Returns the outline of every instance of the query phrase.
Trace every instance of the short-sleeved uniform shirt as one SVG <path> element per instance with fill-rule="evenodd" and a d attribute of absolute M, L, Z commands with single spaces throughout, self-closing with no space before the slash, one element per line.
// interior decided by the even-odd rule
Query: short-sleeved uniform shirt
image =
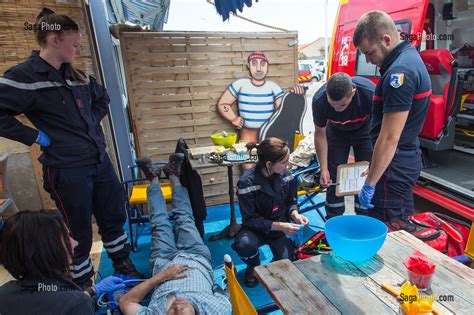
<path fill-rule="evenodd" d="M 353 85 L 357 90 L 349 106 L 343 112 L 337 112 L 329 103 L 327 99 L 326 88 L 326 83 L 315 93 L 312 104 L 313 118 L 314 124 L 321 128 L 328 126 L 328 134 L 343 135 L 348 132 L 352 134 L 356 133 L 365 134 L 369 133 L 371 125 L 371 120 L 372 100 L 375 88 L 375 84 L 366 78 L 356 76 L 352 78 Z"/>
<path fill-rule="evenodd" d="M 420 143 L 417 135 L 421 132 L 427 112 L 431 93 L 431 81 L 426 68 L 417 50 L 408 41 L 404 41 L 395 47 L 385 59 L 380 71 L 382 76 L 376 87 L 373 104 L 371 138 L 374 144 L 380 133 L 383 116 L 384 113 L 409 111 L 407 120 L 398 144 L 398 148 L 409 150 L 418 148 Z"/>
<path fill-rule="evenodd" d="M 250 78 L 243 78 L 237 80 L 230 85 L 229 89 L 233 96 L 237 98 L 238 102 L 240 116 L 244 119 L 244 128 L 259 129 L 271 116 L 275 109 L 274 104 L 277 99 L 283 96 L 284 92 L 279 85 L 271 81 L 266 81 L 262 86 L 257 86 L 253 84 Z"/>

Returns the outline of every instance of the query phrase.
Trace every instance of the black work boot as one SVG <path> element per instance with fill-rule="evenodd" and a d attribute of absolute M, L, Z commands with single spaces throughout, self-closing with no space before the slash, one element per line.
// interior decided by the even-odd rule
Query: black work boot
<path fill-rule="evenodd" d="M 247 266 L 244 277 L 244 284 L 246 287 L 253 288 L 257 286 L 258 284 L 258 280 L 254 274 L 254 270 L 256 266 Z"/>
<path fill-rule="evenodd" d="M 115 270 L 115 272 L 119 274 L 124 275 L 140 278 L 144 278 L 144 275 L 140 273 L 136 270 L 136 268 L 128 256 L 127 258 L 118 259 L 113 261 L 113 266 Z"/>
<path fill-rule="evenodd" d="M 161 169 L 157 167 L 154 167 L 152 161 L 149 157 L 145 156 L 137 159 L 136 160 L 136 164 L 143 172 L 146 178 L 150 181 L 151 181 L 156 177 L 160 178 L 159 177 L 160 173 L 161 173 Z"/>
<path fill-rule="evenodd" d="M 169 178 L 170 175 L 174 175 L 178 178 L 181 172 L 181 167 L 185 157 L 183 153 L 174 153 L 169 156 L 169 162 L 163 167 L 163 171 L 168 178 Z"/>

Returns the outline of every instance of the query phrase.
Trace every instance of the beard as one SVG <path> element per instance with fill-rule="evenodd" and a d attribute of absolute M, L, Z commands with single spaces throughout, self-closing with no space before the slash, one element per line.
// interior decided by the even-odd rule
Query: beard
<path fill-rule="evenodd" d="M 380 49 L 383 55 L 383 60 L 380 61 L 380 64 L 377 65 L 380 67 L 382 66 L 385 59 L 387 57 L 391 50 L 388 47 L 384 46 L 381 42 L 379 45 L 379 49 Z"/>

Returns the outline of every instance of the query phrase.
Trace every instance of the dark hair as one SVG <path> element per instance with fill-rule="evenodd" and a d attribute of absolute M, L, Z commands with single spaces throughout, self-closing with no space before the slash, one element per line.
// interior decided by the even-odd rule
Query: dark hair
<path fill-rule="evenodd" d="M 355 47 L 360 46 L 364 39 L 369 43 L 372 44 L 381 39 L 384 34 L 390 34 L 393 36 L 398 36 L 397 30 L 395 24 L 391 18 L 388 14 L 382 11 L 377 10 L 373 10 L 366 13 L 360 17 L 357 24 L 353 34 L 353 43 Z"/>
<path fill-rule="evenodd" d="M 60 14 L 57 14 L 49 8 L 44 7 L 40 12 L 36 18 L 36 25 L 35 29 L 36 35 L 36 40 L 39 45 L 43 46 L 46 44 L 48 36 L 52 33 L 57 35 L 61 39 L 65 31 L 79 32 L 79 25 L 72 19 L 68 16 Z M 71 71 L 75 80 L 81 83 L 86 83 L 87 80 L 85 79 L 84 75 L 74 68 L 71 64 L 67 64 Z"/>
<path fill-rule="evenodd" d="M 331 100 L 338 101 L 342 99 L 351 95 L 353 87 L 352 81 L 349 75 L 343 72 L 337 72 L 332 75 L 329 79 L 326 86 L 326 92 L 328 96 L 329 96 Z"/>
<path fill-rule="evenodd" d="M 1 253 L 3 263 L 8 272 L 16 279 L 23 279 L 27 277 L 37 277 L 44 279 L 70 278 L 70 265 L 69 260 L 73 252 L 70 244 L 69 235 L 62 216 L 58 210 L 44 210 L 36 211 L 26 210 L 17 213 L 6 220 L 4 226 Z"/>
<path fill-rule="evenodd" d="M 257 165 L 264 168 L 268 161 L 275 163 L 282 161 L 286 156 L 289 151 L 288 143 L 284 140 L 279 138 L 273 137 L 269 137 L 258 144 L 251 142 L 246 145 L 248 150 L 252 150 L 253 148 L 257 149 L 258 160 Z"/>

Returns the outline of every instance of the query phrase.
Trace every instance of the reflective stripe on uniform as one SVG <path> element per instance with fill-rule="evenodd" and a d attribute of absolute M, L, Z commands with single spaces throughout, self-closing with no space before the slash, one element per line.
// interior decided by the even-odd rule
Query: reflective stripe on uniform
<path fill-rule="evenodd" d="M 23 83 L 4 78 L 0 78 L 0 83 L 3 84 L 8 85 L 15 88 L 26 90 L 37 90 L 47 88 L 64 86 L 62 83 L 50 81 L 37 82 L 33 83 Z"/>
<path fill-rule="evenodd" d="M 104 243 L 104 247 L 105 247 L 107 252 L 110 253 L 114 253 L 124 248 L 127 243 L 127 236 L 124 234 L 121 235 L 121 236 L 110 242 Z"/>
<path fill-rule="evenodd" d="M 238 194 L 243 195 L 241 194 L 246 194 L 251 192 L 256 191 L 261 189 L 261 186 L 259 185 L 253 185 L 255 186 L 250 186 L 246 188 L 238 189 Z"/>
<path fill-rule="evenodd" d="M 355 208 L 363 209 L 364 210 L 368 209 L 369 208 L 359 205 L 361 204 L 356 203 L 354 204 Z"/>
<path fill-rule="evenodd" d="M 89 258 L 88 257 L 85 261 L 78 265 L 72 265 L 71 268 L 73 271 L 72 277 L 75 279 L 80 277 L 92 271 L 93 267 Z M 84 269 L 83 270 L 84 267 L 88 267 Z M 83 269 L 82 271 L 80 270 Z"/>
<path fill-rule="evenodd" d="M 66 81 L 68 85 L 73 86 L 88 85 L 90 83 L 89 76 L 86 76 L 85 79 L 86 79 L 84 83 L 78 82 L 76 81 L 72 81 L 67 79 Z"/>
<path fill-rule="evenodd" d="M 0 84 L 4 84 L 18 89 L 29 90 L 38 90 L 48 88 L 57 87 L 61 87 L 65 86 L 63 83 L 51 81 L 46 81 L 30 83 L 24 83 L 4 78 L 0 78 Z M 75 86 L 88 85 L 90 81 L 88 76 L 86 77 L 86 81 L 85 83 L 81 83 L 76 81 L 66 80 L 67 84 L 70 86 Z"/>
<path fill-rule="evenodd" d="M 106 247 L 109 247 L 117 244 L 121 241 L 128 238 L 127 237 L 125 234 L 122 234 L 121 236 L 110 242 L 104 243 L 102 244 Z"/>
<path fill-rule="evenodd" d="M 282 177 L 282 181 L 289 181 L 295 178 L 294 177 L 293 175 L 289 175 L 287 176 L 283 178 Z"/>
<path fill-rule="evenodd" d="M 245 257 L 241 256 L 239 257 L 243 260 L 247 260 L 252 259 L 258 256 L 259 255 L 259 251 L 257 249 L 256 253 L 248 257 Z"/>
<path fill-rule="evenodd" d="M 340 207 L 344 207 L 345 205 L 345 203 L 344 202 L 336 203 L 330 203 L 326 202 L 325 205 L 326 207 L 335 208 Z"/>

